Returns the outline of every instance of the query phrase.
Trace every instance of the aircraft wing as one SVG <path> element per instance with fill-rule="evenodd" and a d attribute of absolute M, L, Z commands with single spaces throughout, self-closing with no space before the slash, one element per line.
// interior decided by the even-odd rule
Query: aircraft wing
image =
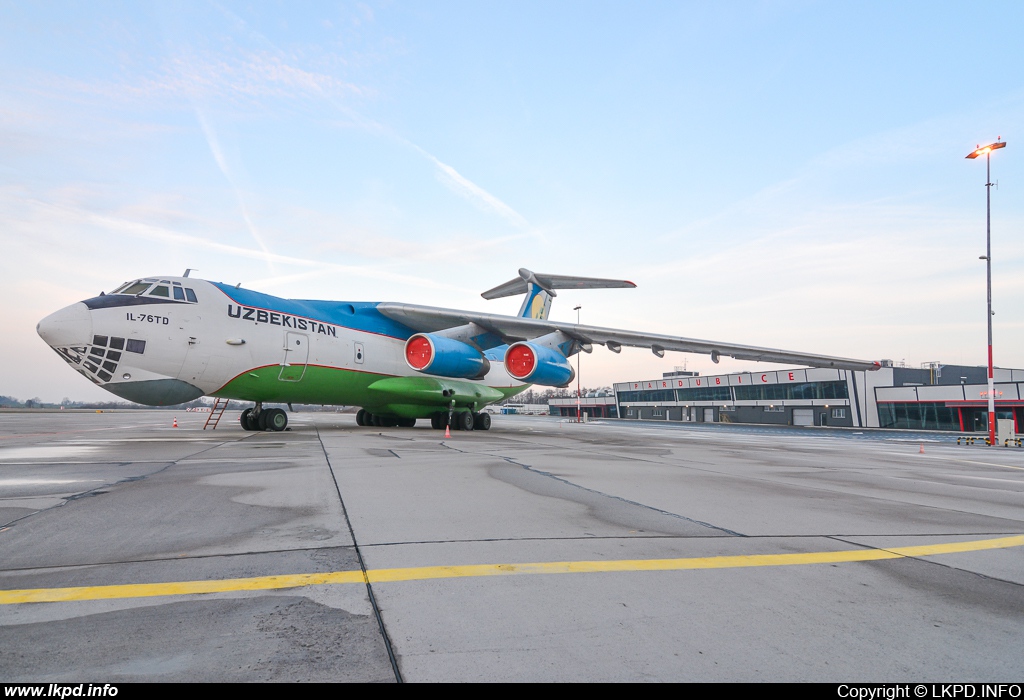
<path fill-rule="evenodd" d="M 601 344 L 616 352 L 623 346 L 647 348 L 660 357 L 667 351 L 709 354 L 716 363 L 720 355 L 737 359 L 853 370 L 877 370 L 881 365 L 877 362 L 789 351 L 785 350 L 607 328 L 527 318 L 388 302 L 377 305 L 377 310 L 384 315 L 418 332 L 429 333 L 473 323 L 493 333 L 509 343 L 536 338 L 558 330 L 584 344 Z"/>

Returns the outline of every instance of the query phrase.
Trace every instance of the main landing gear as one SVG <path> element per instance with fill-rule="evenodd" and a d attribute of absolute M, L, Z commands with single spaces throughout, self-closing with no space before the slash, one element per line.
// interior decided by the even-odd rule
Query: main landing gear
<path fill-rule="evenodd" d="M 357 413 L 356 418 L 357 425 L 362 426 L 391 427 L 414 427 L 416 422 L 415 418 L 406 418 L 390 415 L 373 414 L 361 408 Z"/>
<path fill-rule="evenodd" d="M 252 408 L 243 410 L 240 416 L 239 421 L 242 428 L 247 431 L 282 431 L 286 429 L 288 421 L 287 413 L 283 410 L 274 408 L 264 409 L 262 403 L 258 403 Z"/>
<path fill-rule="evenodd" d="M 464 411 L 451 414 L 451 429 L 469 431 L 474 430 L 489 430 L 491 426 L 491 418 L 489 414 L 485 413 L 473 413 L 469 411 Z M 438 430 L 444 430 L 448 425 L 449 413 L 436 413 L 431 416 L 431 427 Z"/>
<path fill-rule="evenodd" d="M 368 427 L 414 427 L 417 419 L 375 414 L 361 408 L 356 415 L 357 425 Z M 457 430 L 489 430 L 491 425 L 491 418 L 489 414 L 466 411 L 451 413 L 451 428 Z M 430 416 L 431 427 L 436 430 L 444 430 L 449 424 L 449 412 L 437 412 Z"/>

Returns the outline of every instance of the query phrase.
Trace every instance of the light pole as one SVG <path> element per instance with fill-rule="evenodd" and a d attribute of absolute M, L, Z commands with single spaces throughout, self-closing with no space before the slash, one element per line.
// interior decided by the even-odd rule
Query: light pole
<path fill-rule="evenodd" d="M 986 255 L 982 258 L 986 260 L 987 274 L 987 321 L 988 343 L 988 415 L 989 443 L 992 447 L 996 444 L 995 431 L 995 402 L 994 387 L 992 321 L 992 266 L 991 243 L 991 208 L 990 204 L 992 184 L 990 174 L 990 155 L 993 150 L 1003 148 L 1007 145 L 998 137 L 996 142 L 983 147 L 979 146 L 965 158 L 974 159 L 982 155 L 986 156 Z"/>
<path fill-rule="evenodd" d="M 582 351 L 577 349 L 577 422 L 581 423 L 581 400 L 580 377 L 580 364 Z M 577 331 L 580 324 L 580 312 L 581 306 L 579 304 L 573 308 L 577 313 Z"/>

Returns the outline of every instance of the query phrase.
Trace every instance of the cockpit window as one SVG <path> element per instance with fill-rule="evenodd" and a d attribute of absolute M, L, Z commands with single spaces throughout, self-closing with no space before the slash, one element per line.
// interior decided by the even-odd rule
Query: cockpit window
<path fill-rule="evenodd" d="M 197 296 L 192 289 L 183 287 L 181 283 L 175 281 L 139 279 L 131 282 L 125 283 L 116 288 L 111 294 L 118 294 L 138 296 L 142 295 L 170 299 L 181 302 L 198 303 Z"/>

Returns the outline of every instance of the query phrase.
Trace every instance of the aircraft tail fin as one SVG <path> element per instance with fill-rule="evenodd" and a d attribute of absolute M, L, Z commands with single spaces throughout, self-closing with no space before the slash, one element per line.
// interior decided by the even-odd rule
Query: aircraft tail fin
<path fill-rule="evenodd" d="M 547 319 L 550 311 L 552 299 L 558 294 L 553 290 L 560 289 L 627 288 L 636 288 L 635 284 L 629 281 L 600 278 L 580 277 L 536 273 L 521 267 L 518 277 L 482 293 L 482 297 L 489 300 L 520 294 L 527 294 L 519 312 L 520 317 L 540 319 Z"/>

